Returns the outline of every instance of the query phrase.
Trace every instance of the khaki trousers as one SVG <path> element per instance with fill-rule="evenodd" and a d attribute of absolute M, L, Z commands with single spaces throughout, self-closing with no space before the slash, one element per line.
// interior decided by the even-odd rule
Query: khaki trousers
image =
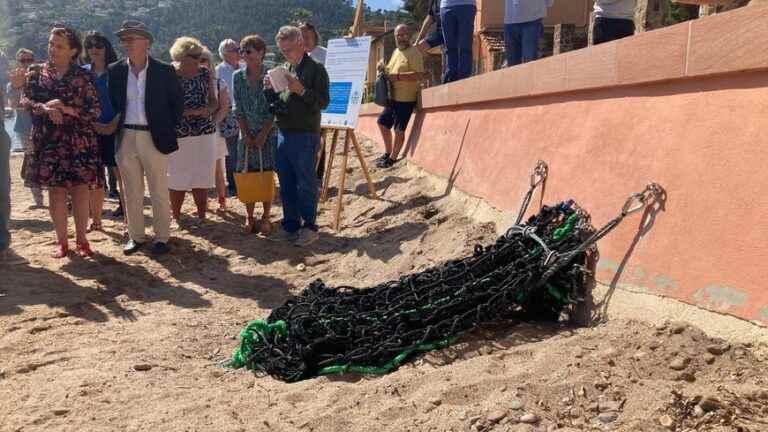
<path fill-rule="evenodd" d="M 139 131 L 126 129 L 123 134 L 116 157 L 125 190 L 123 192 L 125 202 L 124 208 L 127 219 L 130 238 L 136 242 L 144 243 L 146 239 L 144 217 L 144 175 L 147 178 L 153 213 L 154 242 L 167 242 L 170 234 L 170 204 L 167 171 L 167 155 L 163 154 L 157 150 L 148 131 Z"/>

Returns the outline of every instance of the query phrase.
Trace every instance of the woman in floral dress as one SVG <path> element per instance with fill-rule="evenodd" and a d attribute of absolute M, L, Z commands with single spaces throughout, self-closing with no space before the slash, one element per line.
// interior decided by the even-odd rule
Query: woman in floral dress
<path fill-rule="evenodd" d="M 101 110 L 98 95 L 91 73 L 75 64 L 82 51 L 82 44 L 75 30 L 68 28 L 53 28 L 50 33 L 48 45 L 49 60 L 43 64 L 30 67 L 20 104 L 32 112 L 33 124 L 31 139 L 33 148 L 25 179 L 27 186 L 44 188 L 49 191 L 50 211 L 59 244 L 52 255 L 58 259 L 66 256 L 69 250 L 67 233 L 68 227 L 67 193 L 71 194 L 76 232 L 76 253 L 81 256 L 92 256 L 92 252 L 86 237 L 86 233 L 89 214 L 89 189 L 103 186 L 103 167 L 100 159 L 97 138 L 93 123 L 99 118 Z"/>

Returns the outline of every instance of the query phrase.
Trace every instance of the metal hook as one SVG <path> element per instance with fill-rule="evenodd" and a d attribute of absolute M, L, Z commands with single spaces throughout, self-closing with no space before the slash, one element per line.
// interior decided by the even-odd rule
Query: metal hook
<path fill-rule="evenodd" d="M 625 216 L 634 213 L 642 209 L 654 198 L 658 197 L 660 195 L 662 188 L 656 183 L 654 182 L 647 185 L 645 189 L 641 192 L 635 193 L 629 196 L 622 209 L 621 215 Z"/>
<path fill-rule="evenodd" d="M 548 167 L 547 163 L 541 160 L 538 160 L 531 177 L 530 183 L 532 188 L 536 187 L 546 180 L 548 173 Z"/>

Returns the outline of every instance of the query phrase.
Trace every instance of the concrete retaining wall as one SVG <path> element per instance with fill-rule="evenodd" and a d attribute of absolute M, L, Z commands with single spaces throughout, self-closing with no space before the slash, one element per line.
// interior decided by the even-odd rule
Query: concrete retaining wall
<path fill-rule="evenodd" d="M 435 175 L 451 180 L 461 191 L 482 198 L 500 210 L 515 211 L 527 187 L 527 177 L 538 158 L 550 163 L 545 202 L 574 198 L 592 213 L 594 224 L 600 226 L 615 216 L 629 193 L 640 190 L 650 181 L 660 182 L 668 192 L 664 210 L 657 214 L 650 230 L 640 239 L 638 235 L 639 214 L 632 217 L 600 244 L 599 280 L 608 283 L 620 273 L 620 284 L 768 325 L 768 227 L 763 220 L 768 212 L 768 171 L 763 166 L 768 157 L 768 43 L 768 5 L 744 8 L 516 67 L 423 91 L 423 109 L 415 118 L 408 133 L 408 160 Z M 379 107 L 364 106 L 358 132 L 380 141 L 376 123 Z"/>

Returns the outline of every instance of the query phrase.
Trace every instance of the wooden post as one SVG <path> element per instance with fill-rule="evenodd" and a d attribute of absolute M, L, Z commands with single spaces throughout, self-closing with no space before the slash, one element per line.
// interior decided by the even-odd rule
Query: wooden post
<path fill-rule="evenodd" d="M 320 195 L 320 202 L 326 202 L 331 180 L 331 174 L 333 170 L 339 133 L 344 131 L 344 147 L 342 158 L 341 172 L 339 178 L 336 208 L 334 218 L 334 229 L 338 231 L 340 226 L 341 216 L 341 212 L 343 209 L 343 198 L 346 182 L 346 171 L 347 171 L 350 146 L 353 146 L 361 166 L 365 178 L 367 183 L 369 197 L 376 200 L 378 197 L 375 190 L 375 186 L 372 180 L 359 143 L 356 136 L 354 129 L 334 127 L 328 127 L 327 130 L 333 130 L 330 153 Z"/>
<path fill-rule="evenodd" d="M 370 198 L 375 200 L 377 197 L 376 191 L 368 170 L 359 144 L 355 134 L 353 130 L 349 130 L 346 134 L 351 135 L 351 139 L 365 177 L 367 182 L 368 189 Z"/>
<path fill-rule="evenodd" d="M 320 200 L 321 202 L 325 202 L 327 199 L 327 195 L 328 189 L 330 185 L 330 178 L 333 167 L 336 150 L 339 129 L 333 129 L 332 139 L 330 149 L 329 157 L 326 170 L 324 174 L 323 184 L 322 184 Z"/>
<path fill-rule="evenodd" d="M 349 134 L 345 134 L 344 147 L 339 184 L 337 195 L 337 202 L 334 220 L 334 229 L 338 232 L 340 225 L 340 218 L 343 207 L 343 196 L 345 187 L 347 164 L 348 164 L 349 148 L 350 138 Z"/>

